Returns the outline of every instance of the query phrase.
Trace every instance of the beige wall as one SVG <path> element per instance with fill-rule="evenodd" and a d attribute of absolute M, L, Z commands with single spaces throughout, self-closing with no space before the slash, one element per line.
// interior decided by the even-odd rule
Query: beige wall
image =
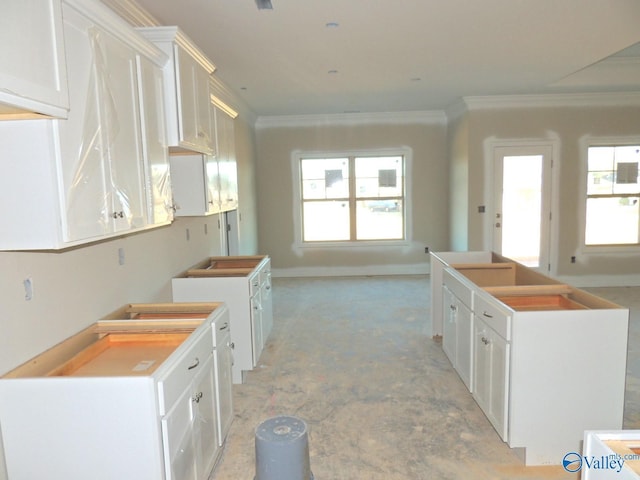
<path fill-rule="evenodd" d="M 449 182 L 450 186 L 449 192 L 450 218 L 449 250 L 457 251 L 466 250 L 469 240 L 468 220 L 469 216 L 469 163 L 468 118 L 464 116 L 455 118 L 449 122 L 448 131 Z"/>
<path fill-rule="evenodd" d="M 257 174 L 259 241 L 261 253 L 271 254 L 274 271 L 277 275 L 388 273 L 426 272 L 428 256 L 424 252 L 425 246 L 437 251 L 447 247 L 448 230 L 447 185 L 446 128 L 443 122 L 412 122 L 400 123 L 391 121 L 388 123 L 302 126 L 298 127 L 259 126 L 256 135 L 258 157 Z M 340 152 L 395 148 L 406 147 L 412 150 L 412 167 L 407 176 L 412 182 L 410 209 L 412 226 L 407 246 L 387 247 L 294 249 L 294 202 L 292 156 L 294 152 Z"/>
<path fill-rule="evenodd" d="M 552 259 L 556 260 L 551 270 L 555 275 L 568 278 L 576 284 L 637 284 L 640 280 L 640 254 L 620 253 L 615 254 L 589 253 L 582 248 L 580 237 L 581 224 L 580 219 L 584 211 L 584 195 L 582 191 L 584 168 L 580 152 L 580 140 L 586 136 L 617 137 L 640 136 L 640 106 L 623 107 L 551 107 L 474 110 L 467 113 L 468 131 L 468 168 L 469 172 L 468 195 L 469 227 L 468 250 L 478 250 L 492 248 L 486 243 L 487 216 L 478 213 L 477 206 L 485 204 L 490 193 L 485 190 L 485 142 L 489 139 L 505 140 L 522 139 L 556 139 L 559 147 L 554 167 L 554 175 L 559 176 L 555 193 L 557 200 L 557 217 L 552 221 L 555 239 L 551 246 Z M 576 256 L 576 263 L 570 263 L 571 256 Z"/>
<path fill-rule="evenodd" d="M 238 217 L 239 240 L 238 251 L 240 255 L 252 255 L 258 253 L 257 210 L 255 177 L 255 161 L 256 157 L 253 119 L 241 114 L 234 122 L 234 130 L 236 142 L 236 153 L 238 176 L 238 190 L 239 194 Z"/>
<path fill-rule="evenodd" d="M 219 253 L 220 242 L 216 216 L 206 218 L 178 219 L 170 226 L 113 240 L 58 253 L 32 252 L 0 252 L 0 341 L 0 372 L 5 372 L 83 328 L 103 316 L 127 303 L 165 301 L 171 301 L 170 278 L 187 267 L 210 255 Z M 23 281 L 26 277 L 33 279 L 33 299 L 26 302 Z M 125 252 L 125 264 L 120 266 L 118 252 L 121 247 Z M 208 234 L 203 233 L 206 223 Z M 185 235 L 188 228 L 190 240 Z"/>

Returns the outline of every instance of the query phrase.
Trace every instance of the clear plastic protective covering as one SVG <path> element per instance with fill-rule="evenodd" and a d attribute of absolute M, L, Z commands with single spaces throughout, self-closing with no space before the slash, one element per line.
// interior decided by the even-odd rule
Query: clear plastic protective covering
<path fill-rule="evenodd" d="M 146 213 L 144 207 L 142 178 L 144 174 L 140 142 L 140 131 L 135 52 L 117 39 L 95 27 L 89 27 L 83 40 L 88 41 L 91 60 L 88 72 L 80 66 L 78 72 L 70 71 L 70 78 L 75 73 L 84 74 L 86 94 L 80 139 L 76 143 L 75 159 L 67 157 L 74 154 L 73 150 L 63 151 L 62 161 L 65 171 L 65 192 L 68 241 L 100 236 L 144 226 L 146 222 Z M 82 102 L 77 102 L 75 106 L 80 106 Z M 70 115 L 78 115 L 72 110 Z"/>

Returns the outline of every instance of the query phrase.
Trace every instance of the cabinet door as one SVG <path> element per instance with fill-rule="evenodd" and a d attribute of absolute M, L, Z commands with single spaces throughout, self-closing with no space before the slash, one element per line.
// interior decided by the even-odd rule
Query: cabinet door
<path fill-rule="evenodd" d="M 213 214 L 221 212 L 220 205 L 220 191 L 219 170 L 218 161 L 216 156 L 210 155 L 205 158 L 206 182 L 206 208 L 205 212 L 208 214 Z"/>
<path fill-rule="evenodd" d="M 137 76 L 136 52 L 121 41 L 102 31 L 96 37 L 96 65 L 100 104 L 103 109 L 100 120 L 105 136 L 105 156 L 108 179 L 107 192 L 111 198 L 106 203 L 112 207 L 109 214 L 113 219 L 113 231 L 117 232 L 144 227 L 146 223 L 146 205 L 144 193 L 144 172 L 142 155 Z"/>
<path fill-rule="evenodd" d="M 220 197 L 221 211 L 228 211 L 237 208 L 238 204 L 237 165 L 235 154 L 234 119 L 218 108 L 214 106 L 216 142 L 220 184 Z"/>
<path fill-rule="evenodd" d="M 218 338 L 215 352 L 216 368 L 216 385 L 218 416 L 218 435 L 219 445 L 222 446 L 229 430 L 233 419 L 232 376 L 232 372 L 233 356 L 228 322 L 225 322 L 221 327 L 227 333 L 222 335 Z"/>
<path fill-rule="evenodd" d="M 180 398 L 166 416 L 161 421 L 165 462 L 165 472 L 166 480 L 198 480 L 196 473 L 196 453 L 193 434 L 193 416 L 192 401 L 193 393 L 191 388 Z"/>
<path fill-rule="evenodd" d="M 208 154 L 214 154 L 210 112 L 209 81 L 208 74 L 195 59 L 190 56 L 180 45 L 174 45 L 177 70 L 176 75 L 177 85 L 179 142 L 181 146 Z"/>
<path fill-rule="evenodd" d="M 456 369 L 461 378 L 469 390 L 473 391 L 472 373 L 473 357 L 473 315 L 469 308 L 456 298 L 456 357 Z"/>
<path fill-rule="evenodd" d="M 163 71 L 144 56 L 138 56 L 139 95 L 140 99 L 142 139 L 143 154 L 145 169 L 147 212 L 149 224 L 158 225 L 170 223 L 174 215 L 169 163 L 166 134 L 164 103 Z"/>
<path fill-rule="evenodd" d="M 454 367 L 456 367 L 456 316 L 457 311 L 456 300 L 453 294 L 447 287 L 443 285 L 443 333 L 442 346 L 445 353 Z"/>
<path fill-rule="evenodd" d="M 474 325 L 474 359 L 473 382 L 474 388 L 473 395 L 476 401 L 483 411 L 488 415 L 490 400 L 491 378 L 491 346 L 488 339 L 489 333 L 489 328 L 485 326 L 483 322 L 476 317 Z"/>
<path fill-rule="evenodd" d="M 267 271 L 265 272 L 261 272 L 261 290 L 260 290 L 262 310 L 262 341 L 264 346 L 271 331 L 273 326 L 273 301 L 271 277 L 271 271 Z"/>
<path fill-rule="evenodd" d="M 110 226 L 110 220 L 105 203 L 107 195 L 107 181 L 104 169 L 103 155 L 104 149 L 100 118 L 101 107 L 96 76 L 96 62 L 94 58 L 93 39 L 96 33 L 91 22 L 65 3 L 63 7 L 64 28 L 70 97 L 70 115 L 66 121 L 57 121 L 54 125 L 58 131 L 60 147 L 59 163 L 61 190 L 61 207 L 64 242 L 94 237 L 108 233 Z"/>
<path fill-rule="evenodd" d="M 192 420 L 194 443 L 196 459 L 197 480 L 204 480 L 208 479 L 216 460 L 220 443 L 218 439 L 218 429 L 215 384 L 215 369 L 213 354 L 204 365 L 198 376 L 194 380 L 194 385 L 192 391 Z"/>
<path fill-rule="evenodd" d="M 262 308 L 260 291 L 259 290 L 250 298 L 251 316 L 252 340 L 253 367 L 256 367 L 261 354 L 264 342 L 263 341 L 262 314 L 263 310 Z"/>
<path fill-rule="evenodd" d="M 0 102 L 30 111 L 34 111 L 50 115 L 63 117 L 67 117 L 68 101 L 66 71 L 60 0 L 3 0 L 0 23 Z"/>
<path fill-rule="evenodd" d="M 473 396 L 502 439 L 507 442 L 508 414 L 509 370 L 509 344 L 482 321 L 477 315 L 474 319 L 474 359 Z"/>

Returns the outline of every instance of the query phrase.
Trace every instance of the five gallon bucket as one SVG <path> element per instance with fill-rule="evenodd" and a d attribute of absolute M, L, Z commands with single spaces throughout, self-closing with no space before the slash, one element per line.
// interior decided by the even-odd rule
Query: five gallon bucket
<path fill-rule="evenodd" d="M 289 416 L 277 416 L 264 421 L 256 428 L 255 437 L 256 463 L 256 475 L 254 480 L 314 480 L 310 467 L 307 425 L 303 420 Z"/>

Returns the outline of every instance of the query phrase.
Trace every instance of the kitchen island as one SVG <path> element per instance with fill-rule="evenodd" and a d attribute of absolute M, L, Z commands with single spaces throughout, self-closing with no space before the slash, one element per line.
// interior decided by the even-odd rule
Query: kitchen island
<path fill-rule="evenodd" d="M 585 430 L 613 430 L 622 428 L 626 365 L 629 310 L 620 306 L 544 275 L 509 259 L 491 252 L 443 252 L 431 254 L 432 333 L 441 337 L 444 351 L 472 395 L 499 435 L 527 465 L 560 464 L 565 453 L 580 451 Z"/>

